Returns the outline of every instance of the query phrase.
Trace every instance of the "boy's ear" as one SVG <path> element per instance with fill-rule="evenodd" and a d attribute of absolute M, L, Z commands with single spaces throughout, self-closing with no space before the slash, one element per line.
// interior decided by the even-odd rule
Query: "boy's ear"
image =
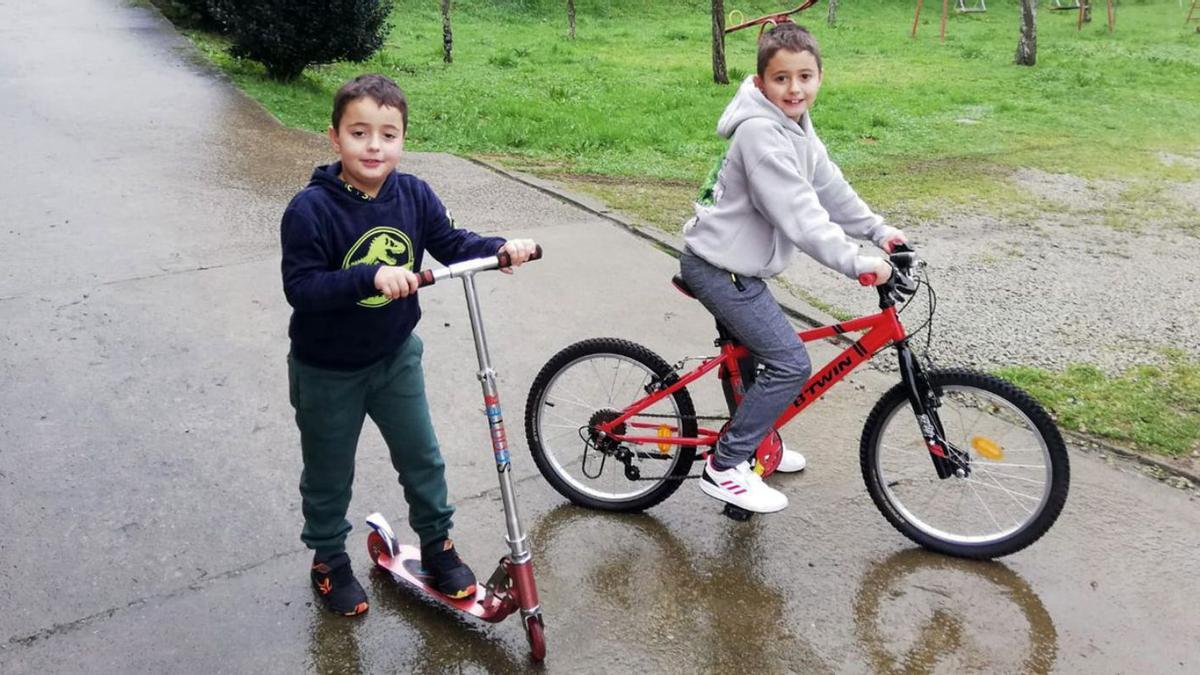
<path fill-rule="evenodd" d="M 340 153 L 340 146 L 338 140 L 337 131 L 331 124 L 327 129 L 327 135 L 333 147 L 334 151 Z"/>
<path fill-rule="evenodd" d="M 753 78 L 753 83 L 755 87 L 761 91 L 763 90 L 763 81 L 760 75 L 755 74 Z"/>

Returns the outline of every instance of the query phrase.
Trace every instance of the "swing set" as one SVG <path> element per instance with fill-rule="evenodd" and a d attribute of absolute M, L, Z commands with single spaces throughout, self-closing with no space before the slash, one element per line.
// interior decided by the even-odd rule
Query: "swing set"
<path fill-rule="evenodd" d="M 1070 0 L 1066 1 L 1062 0 L 1053 0 L 1052 5 L 1048 8 L 1052 11 L 1065 11 L 1078 10 L 1077 30 L 1081 30 L 1083 23 L 1089 23 L 1091 20 L 1091 0 L 1073 0 L 1075 4 L 1070 4 Z M 1113 0 L 1106 0 L 1107 10 L 1107 23 L 1109 33 L 1113 32 L 1115 21 L 1115 13 Z"/>
<path fill-rule="evenodd" d="M 790 16 L 805 10 L 816 4 L 818 0 L 805 0 L 807 1 L 791 10 L 774 14 L 765 15 L 754 19 L 746 20 L 744 14 L 738 9 L 728 13 L 727 24 L 734 24 L 726 27 L 723 33 L 727 34 L 756 25 L 760 26 L 760 36 L 768 27 L 772 28 L 780 24 L 792 22 Z M 735 16 L 739 16 L 741 20 L 735 23 Z"/>
<path fill-rule="evenodd" d="M 977 4 L 966 6 L 966 0 L 956 0 L 956 13 L 962 14 L 979 13 L 983 13 L 987 11 L 986 4 L 986 0 L 977 0 Z M 940 38 L 943 43 L 945 40 L 945 34 L 949 5 L 948 0 L 943 0 L 940 27 Z M 920 15 L 923 4 L 923 0 L 918 0 L 911 30 L 911 37 L 915 38 Z"/>
<path fill-rule="evenodd" d="M 1081 30 L 1083 23 L 1091 21 L 1091 0 L 1052 0 L 1052 5 L 1049 9 L 1053 11 L 1063 11 L 1078 10 L 1077 30 Z M 965 0 L 957 0 L 956 13 L 965 14 L 987 12 L 986 0 L 977 0 L 978 4 L 968 6 Z M 949 4 L 949 0 L 943 0 L 940 27 L 940 39 L 944 43 Z M 1109 33 L 1113 31 L 1115 24 L 1115 13 L 1113 0 L 1106 0 L 1107 6 L 1108 27 Z M 918 0 L 911 30 L 911 37 L 915 38 L 919 21 L 923 0 Z M 1193 10 L 1197 5 L 1200 0 L 1193 0 Z"/>

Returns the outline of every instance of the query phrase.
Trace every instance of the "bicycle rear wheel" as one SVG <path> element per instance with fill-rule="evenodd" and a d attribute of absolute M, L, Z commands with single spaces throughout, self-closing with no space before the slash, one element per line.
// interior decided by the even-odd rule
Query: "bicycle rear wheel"
<path fill-rule="evenodd" d="M 695 447 L 656 443 L 626 444 L 599 437 L 593 430 L 596 424 L 612 420 L 637 401 L 649 396 L 648 387 L 675 374 L 665 360 L 639 344 L 613 338 L 596 338 L 572 344 L 551 358 L 535 378 L 527 399 L 525 422 L 528 445 L 537 468 L 552 486 L 575 504 L 603 510 L 627 512 L 644 510 L 661 502 L 676 490 L 690 468 L 695 455 Z M 697 434 L 694 406 L 687 391 L 681 388 L 624 423 L 625 433 L 645 436 L 666 435 L 694 438 Z"/>
<path fill-rule="evenodd" d="M 991 558 L 1010 554 L 1031 545 L 1053 525 L 1065 502 L 1069 486 L 1069 463 L 1063 440 L 1050 416 L 1027 393 L 998 377 L 963 369 L 933 370 L 926 376 L 937 403 L 930 411 L 933 424 L 942 431 L 952 472 L 947 478 L 939 478 L 907 397 L 907 386 L 902 382 L 887 392 L 875 406 L 866 422 L 860 448 L 860 462 L 863 476 L 873 501 L 893 526 L 916 543 L 936 551 L 968 558 Z"/>

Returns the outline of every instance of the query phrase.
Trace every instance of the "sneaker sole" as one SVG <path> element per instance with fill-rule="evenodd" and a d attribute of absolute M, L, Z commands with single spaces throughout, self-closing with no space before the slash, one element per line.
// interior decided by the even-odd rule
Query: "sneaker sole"
<path fill-rule="evenodd" d="M 357 616 L 363 614 L 367 612 L 369 608 L 368 602 L 362 602 L 357 605 L 353 610 L 346 612 L 341 612 L 341 616 Z"/>
<path fill-rule="evenodd" d="M 457 600 L 476 595 L 476 585 L 472 585 L 466 589 L 453 594 L 447 593 L 442 594 L 452 599 Z"/>
<path fill-rule="evenodd" d="M 700 489 L 707 495 L 722 502 L 728 503 L 751 512 L 760 513 L 772 513 L 781 511 L 789 505 L 786 499 L 782 505 L 777 508 L 769 509 L 765 509 L 761 507 L 752 505 L 734 495 L 729 494 L 717 486 L 704 480 L 700 480 Z"/>
<path fill-rule="evenodd" d="M 777 467 L 775 471 L 777 473 L 783 473 L 787 474 L 798 473 L 802 472 L 806 469 L 806 465 L 804 465 L 799 468 L 793 469 L 785 469 L 781 467 Z"/>

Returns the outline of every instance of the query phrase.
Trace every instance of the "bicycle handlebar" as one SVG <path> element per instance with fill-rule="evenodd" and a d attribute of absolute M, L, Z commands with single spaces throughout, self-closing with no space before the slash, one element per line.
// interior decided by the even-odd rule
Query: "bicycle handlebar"
<path fill-rule="evenodd" d="M 893 244 L 889 256 L 889 261 L 896 271 L 906 271 L 919 261 L 914 250 L 911 246 L 906 243 L 898 242 Z M 875 286 L 878 277 L 875 272 L 870 272 L 859 275 L 858 279 L 861 285 L 866 286 Z"/>
<path fill-rule="evenodd" d="M 496 255 L 469 260 L 436 269 L 426 269 L 418 273 L 418 289 L 432 285 L 443 279 L 460 277 L 465 274 L 496 269 L 503 269 L 511 267 L 511 258 L 506 252 L 502 251 Z M 530 256 L 529 262 L 543 258 L 543 248 L 536 244 L 534 253 Z"/>
<path fill-rule="evenodd" d="M 897 243 L 892 246 L 888 261 L 894 272 L 887 282 L 876 286 L 880 296 L 880 304 L 881 308 L 893 305 L 902 300 L 904 296 L 911 295 L 917 288 L 917 283 L 912 274 L 913 268 L 922 264 L 913 247 L 906 243 Z M 878 276 L 873 272 L 859 275 L 859 283 L 864 286 L 875 286 Z"/>

